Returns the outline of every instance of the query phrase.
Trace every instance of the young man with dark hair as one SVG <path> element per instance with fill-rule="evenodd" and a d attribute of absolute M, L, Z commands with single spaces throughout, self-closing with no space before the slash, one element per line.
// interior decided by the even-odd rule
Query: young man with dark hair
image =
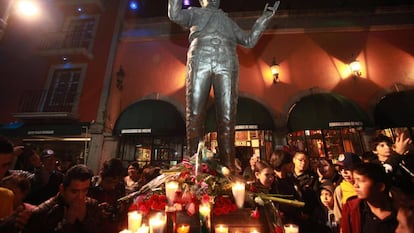
<path fill-rule="evenodd" d="M 371 148 L 372 152 L 376 155 L 376 158 L 371 162 L 376 163 L 383 165 L 387 173 L 395 172 L 398 167 L 399 162 L 401 162 L 402 158 L 401 156 L 405 154 L 409 145 L 411 143 L 411 139 L 407 137 L 403 134 L 398 135 L 394 144 L 390 138 L 382 134 L 380 134 L 371 140 Z"/>
<path fill-rule="evenodd" d="M 26 226 L 24 232 L 31 233 L 67 232 L 86 233 L 105 232 L 100 228 L 101 224 L 101 215 L 99 210 L 97 201 L 87 196 L 90 185 L 92 174 L 90 170 L 84 165 L 76 165 L 68 170 L 59 188 L 59 193 L 53 197 L 41 204 L 34 210 L 29 222 Z"/>
<path fill-rule="evenodd" d="M 392 201 L 389 195 L 390 183 L 389 178 L 382 167 L 380 165 L 372 163 L 364 163 L 357 166 L 353 169 L 354 186 L 357 196 L 348 200 L 343 207 L 341 225 L 342 233 L 387 233 L 394 232 L 398 224 L 396 218 L 397 211 L 393 208 Z"/>
<path fill-rule="evenodd" d="M 97 200 L 99 204 L 103 207 L 105 220 L 103 224 L 106 233 L 116 233 L 120 231 L 125 227 L 127 219 L 127 213 L 128 209 L 126 203 L 122 203 L 118 202 L 118 199 L 126 195 L 125 189 L 125 185 L 123 179 L 125 170 L 122 163 L 119 159 L 114 158 L 104 162 L 96 182 L 92 186 L 89 191 L 88 197 L 89 196 Z"/>

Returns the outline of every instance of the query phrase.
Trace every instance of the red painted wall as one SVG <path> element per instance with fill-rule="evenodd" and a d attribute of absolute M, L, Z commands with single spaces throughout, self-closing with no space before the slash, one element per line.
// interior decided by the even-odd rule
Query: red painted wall
<path fill-rule="evenodd" d="M 283 34 L 265 34 L 254 49 L 239 48 L 238 52 L 240 64 L 240 91 L 250 96 L 255 96 L 272 108 L 273 113 L 286 117 L 289 109 L 296 99 L 303 94 L 310 93 L 309 89 L 316 88 L 341 94 L 355 101 L 371 115 L 374 102 L 384 93 L 389 91 L 394 83 L 400 83 L 406 86 L 414 86 L 414 30 L 381 30 L 370 32 L 306 32 Z M 116 67 L 123 66 L 126 73 L 124 90 L 114 95 L 110 107 L 110 118 L 115 121 L 118 113 L 129 105 L 142 98 L 153 93 L 158 93 L 178 101 L 185 107 L 185 66 L 187 46 L 187 34 L 172 39 L 160 39 L 148 41 L 121 41 L 116 60 Z M 350 78 L 348 66 L 353 57 L 357 58 L 363 66 L 361 78 L 356 79 Z M 269 66 L 274 56 L 281 67 L 280 77 L 281 82 L 273 84 Z"/>

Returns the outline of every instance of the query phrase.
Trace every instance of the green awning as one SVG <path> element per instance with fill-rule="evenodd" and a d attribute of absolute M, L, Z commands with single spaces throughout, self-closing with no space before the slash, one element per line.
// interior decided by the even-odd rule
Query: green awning
<path fill-rule="evenodd" d="M 275 130 L 274 121 L 272 116 L 269 112 L 263 105 L 256 101 L 248 98 L 243 97 L 239 97 L 238 102 L 237 108 L 236 125 L 236 129 L 249 129 L 256 130 L 254 129 L 263 130 Z M 216 122 L 216 114 L 215 103 L 208 109 L 206 118 L 205 123 L 206 132 L 212 132 L 217 131 Z"/>
<path fill-rule="evenodd" d="M 175 106 L 167 102 L 159 100 L 142 100 L 127 107 L 120 115 L 116 122 L 113 132 L 114 135 L 127 134 L 125 133 L 134 134 L 139 134 L 143 133 L 148 134 L 181 135 L 185 135 L 185 123 L 183 118 Z"/>
<path fill-rule="evenodd" d="M 296 103 L 292 106 L 289 112 L 288 121 L 287 125 L 290 132 L 306 130 L 329 129 L 337 127 L 368 127 L 372 125 L 368 116 L 355 102 L 339 94 L 327 93 L 317 93 L 319 94 L 314 94 L 303 97 Z"/>
<path fill-rule="evenodd" d="M 388 94 L 382 97 L 382 98 L 376 106 L 374 112 L 374 117 L 376 126 L 383 129 L 386 128 L 411 127 L 414 127 L 414 90 L 408 90 L 406 91 L 396 92 Z"/>

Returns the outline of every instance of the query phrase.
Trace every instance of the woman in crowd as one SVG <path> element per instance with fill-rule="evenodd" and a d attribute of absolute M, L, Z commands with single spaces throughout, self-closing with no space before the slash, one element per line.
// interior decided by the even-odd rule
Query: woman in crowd
<path fill-rule="evenodd" d="M 300 197 L 298 193 L 295 188 L 295 180 L 292 174 L 293 165 L 292 162 L 292 156 L 289 152 L 282 150 L 275 150 L 271 155 L 270 159 L 270 163 L 274 170 L 275 178 L 274 182 L 272 186 L 272 193 L 274 193 L 289 196 L 291 197 L 286 197 L 290 199 L 300 200 Z M 283 217 L 283 222 L 286 222 L 299 224 L 300 214 L 300 209 L 296 207 L 290 205 L 284 204 L 277 204 L 280 212 Z"/>
<path fill-rule="evenodd" d="M 255 179 L 255 164 L 260 160 L 258 155 L 255 155 L 255 154 L 251 156 L 249 160 L 249 166 L 246 167 L 243 172 L 243 176 L 246 181 L 254 181 Z"/>
<path fill-rule="evenodd" d="M 138 191 L 140 187 L 139 183 L 140 177 L 142 173 L 142 170 L 139 165 L 138 162 L 133 162 L 129 164 L 128 169 L 128 175 L 124 177 L 125 187 L 126 194 L 129 194 L 133 192 Z"/>
<path fill-rule="evenodd" d="M 330 182 L 335 188 L 342 181 L 342 177 L 336 169 L 332 162 L 332 160 L 326 159 L 320 159 L 319 162 L 317 169 L 317 173 L 319 177 L 319 181 L 321 184 L 326 182 Z"/>
<path fill-rule="evenodd" d="M 256 181 L 255 182 L 253 188 L 255 192 L 257 192 L 270 193 L 271 191 L 274 180 L 274 173 L 273 169 L 270 164 L 264 161 L 257 161 L 255 164 L 254 172 Z"/>

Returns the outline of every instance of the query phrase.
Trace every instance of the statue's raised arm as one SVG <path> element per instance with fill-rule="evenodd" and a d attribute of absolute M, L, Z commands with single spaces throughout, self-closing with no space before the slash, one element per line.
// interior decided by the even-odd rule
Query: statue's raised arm
<path fill-rule="evenodd" d="M 267 12 L 271 12 L 271 17 L 274 16 L 274 15 L 278 8 L 280 4 L 280 1 L 276 1 L 274 5 L 271 8 L 268 3 L 267 5 L 266 3 L 263 13 L 264 14 L 266 13 L 267 15 Z"/>

